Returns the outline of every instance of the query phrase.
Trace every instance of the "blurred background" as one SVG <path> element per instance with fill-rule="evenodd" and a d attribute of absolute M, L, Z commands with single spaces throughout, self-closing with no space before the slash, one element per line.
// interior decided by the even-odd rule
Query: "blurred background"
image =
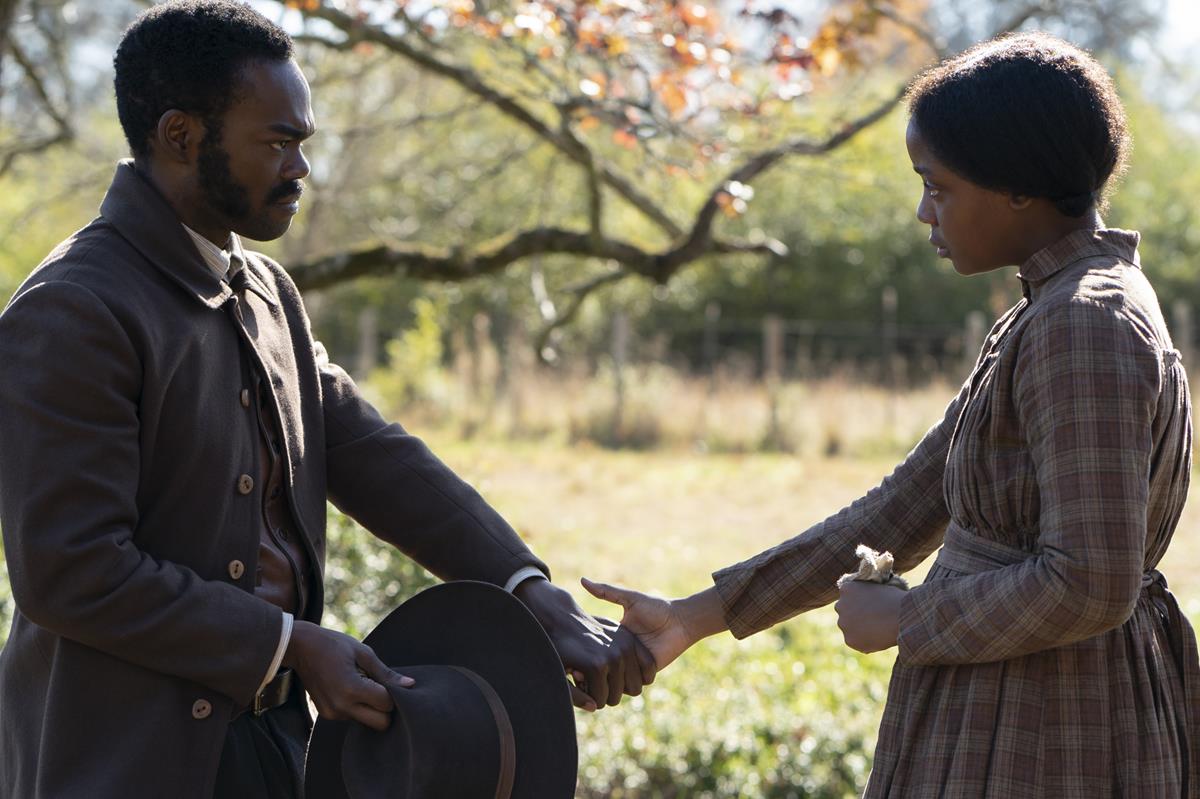
<path fill-rule="evenodd" d="M 568 587 L 584 575 L 673 595 L 705 588 L 710 572 L 801 531 L 875 485 L 934 422 L 967 374 L 990 322 L 1021 295 L 1012 269 L 965 279 L 937 259 L 914 215 L 921 187 L 904 150 L 901 90 L 922 67 L 1007 30 L 1046 29 L 1092 50 L 1116 77 L 1135 137 L 1130 168 L 1111 196 L 1106 223 L 1142 232 L 1141 255 L 1184 359 L 1196 374 L 1200 261 L 1200 7 L 1191 0 L 804 0 L 769 2 L 610 0 L 514 3 L 501 0 L 256 0 L 252 5 L 296 36 L 298 60 L 310 82 L 319 133 L 304 147 L 313 166 L 300 214 L 285 238 L 258 247 L 282 262 L 303 290 L 315 333 L 385 413 L 421 436 L 511 521 Z M 582 797 L 838 797 L 856 795 L 865 781 L 894 652 L 862 657 L 844 648 L 829 611 L 821 610 L 739 643 L 725 635 L 693 649 L 641 696 L 593 716 L 579 715 Z M 6 299 L 55 244 L 94 217 L 117 160 L 127 155 L 112 96 L 111 57 L 122 30 L 149 1 L 0 0 L 0 299 Z M 430 577 L 331 509 L 328 624 L 359 635 Z M 1191 504 L 1162 567 L 1194 623 L 1200 623 L 1200 511 Z M 14 608 L 0 569 L 0 642 Z"/>

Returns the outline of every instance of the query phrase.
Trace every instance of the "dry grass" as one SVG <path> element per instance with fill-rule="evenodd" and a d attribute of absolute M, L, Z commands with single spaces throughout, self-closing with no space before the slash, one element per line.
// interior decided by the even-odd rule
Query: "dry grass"
<path fill-rule="evenodd" d="M 709 586 L 711 571 L 749 556 L 799 532 L 861 495 L 893 468 L 895 458 L 823 458 L 768 454 L 702 454 L 690 452 L 613 452 L 594 447 L 557 447 L 525 442 L 460 442 L 435 434 L 430 444 L 501 511 L 554 569 L 556 581 L 576 586 L 580 575 L 614 581 L 673 596 Z M 1200 497 L 1191 498 L 1161 569 L 1195 625 L 1200 626 Z"/>
<path fill-rule="evenodd" d="M 758 383 L 688 378 L 661 366 L 632 371 L 626 379 L 623 417 L 630 431 L 641 431 L 637 449 L 611 449 L 604 433 L 611 430 L 614 394 L 612 380 L 532 373 L 517 392 L 493 393 L 489 402 L 471 404 L 466 397 L 482 395 L 448 376 L 439 389 L 439 401 L 418 406 L 416 414 L 396 413 L 416 431 L 425 433 L 437 451 L 490 499 L 550 563 L 560 581 L 572 584 L 585 575 L 676 595 L 710 585 L 708 574 L 796 534 L 861 495 L 886 475 L 943 411 L 956 386 L 944 382 L 900 393 L 843 379 L 786 384 L 777 392 L 776 411 L 782 452 L 765 445 L 771 426 L 768 390 Z M 1200 622 L 1200 501 L 1189 502 L 1174 541 L 1161 567 L 1191 618 Z"/>
<path fill-rule="evenodd" d="M 957 386 L 939 380 L 919 389 L 896 391 L 846 378 L 784 383 L 773 390 L 760 382 L 733 376 L 693 377 L 657 363 L 625 369 L 619 390 L 612 370 L 602 368 L 597 376 L 541 370 L 525 370 L 509 389 L 496 389 L 497 375 L 462 370 L 434 375 L 421 390 L 424 399 L 414 402 L 388 396 L 384 380 L 368 384 L 365 391 L 387 412 L 417 429 L 435 429 L 451 438 L 529 440 L 561 446 L 588 443 L 606 447 L 641 450 L 664 449 L 716 453 L 785 452 L 806 457 L 890 455 L 906 451 L 942 413 Z"/>

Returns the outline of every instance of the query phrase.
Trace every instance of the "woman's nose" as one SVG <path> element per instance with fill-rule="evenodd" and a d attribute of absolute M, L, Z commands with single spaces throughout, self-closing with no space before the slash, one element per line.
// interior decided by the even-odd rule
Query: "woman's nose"
<path fill-rule="evenodd" d="M 936 225 L 937 218 L 933 210 L 933 205 L 928 193 L 923 192 L 920 200 L 916 209 L 916 216 L 921 223 L 931 225 Z"/>

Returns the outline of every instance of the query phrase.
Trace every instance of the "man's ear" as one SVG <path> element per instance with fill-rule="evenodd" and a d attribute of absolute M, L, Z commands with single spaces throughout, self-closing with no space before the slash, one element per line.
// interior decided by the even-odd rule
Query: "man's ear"
<path fill-rule="evenodd" d="M 1019 211 L 1029 208 L 1033 203 L 1033 198 L 1025 195 L 1009 195 L 1009 205 L 1012 210 Z"/>
<path fill-rule="evenodd" d="M 195 116 L 176 109 L 167 110 L 160 118 L 155 132 L 154 147 L 162 158 L 180 163 L 188 163 L 193 159 L 203 135 L 203 127 Z"/>

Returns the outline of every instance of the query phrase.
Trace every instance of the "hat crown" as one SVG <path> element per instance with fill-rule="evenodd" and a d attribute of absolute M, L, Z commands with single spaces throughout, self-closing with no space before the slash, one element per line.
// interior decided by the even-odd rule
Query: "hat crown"
<path fill-rule="evenodd" d="M 343 769 L 346 736 L 357 726 L 356 722 L 317 718 L 306 759 L 306 795 L 311 799 L 346 799 L 348 780 L 365 780 L 393 792 L 358 793 L 362 796 L 456 799 L 507 797 L 511 799 L 570 799 L 575 793 L 578 760 L 573 709 L 561 659 L 539 622 L 519 600 L 498 586 L 472 581 L 440 583 L 412 597 L 386 616 L 364 640 L 385 665 L 416 680 L 413 688 L 401 689 L 396 680 L 387 686 L 397 708 L 392 715 L 394 740 L 371 760 L 354 761 L 351 769 Z M 506 751 L 514 762 L 510 796 L 502 790 L 504 783 L 485 779 L 496 762 L 504 775 L 505 749 L 496 757 L 489 741 L 504 741 L 503 719 L 511 725 L 513 747 Z M 453 787 L 478 778 L 479 791 Z M 488 695 L 503 705 L 500 713 L 488 706 Z M 446 709 L 445 697 L 453 698 L 453 709 Z M 360 763 L 371 763 L 371 771 L 359 768 Z M 432 767 L 417 774 L 415 765 Z"/>
<path fill-rule="evenodd" d="M 449 665 L 404 666 L 403 673 L 416 681 L 412 687 L 387 686 L 396 707 L 388 730 L 379 733 L 361 725 L 353 725 L 346 734 L 341 753 L 343 778 L 349 799 L 388 799 L 451 796 L 473 799 L 510 799 L 516 760 L 515 741 L 509 717 L 499 697 L 485 679 L 470 669 Z"/>

